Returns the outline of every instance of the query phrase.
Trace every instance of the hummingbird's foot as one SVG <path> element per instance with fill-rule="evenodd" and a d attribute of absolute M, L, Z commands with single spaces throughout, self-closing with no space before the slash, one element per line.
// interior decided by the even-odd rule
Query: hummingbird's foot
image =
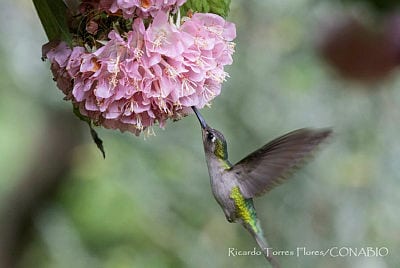
<path fill-rule="evenodd" d="M 233 223 L 235 221 L 228 215 L 226 215 L 226 218 L 229 223 Z"/>

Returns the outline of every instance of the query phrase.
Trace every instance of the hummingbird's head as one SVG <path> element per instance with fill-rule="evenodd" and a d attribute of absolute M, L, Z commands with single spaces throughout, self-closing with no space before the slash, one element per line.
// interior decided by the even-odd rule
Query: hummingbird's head
<path fill-rule="evenodd" d="M 216 157 L 220 159 L 225 160 L 228 158 L 227 148 L 227 144 L 225 139 L 221 132 L 217 130 L 207 126 L 207 127 L 202 129 L 202 133 L 203 143 L 205 151 L 209 153 L 213 153 Z"/>
<path fill-rule="evenodd" d="M 217 130 L 212 128 L 208 126 L 204 119 L 197 109 L 193 106 L 192 108 L 194 111 L 200 123 L 202 130 L 202 136 L 204 148 L 206 154 L 212 154 L 216 156 L 217 158 L 225 160 L 228 158 L 227 148 L 227 144 L 225 139 L 222 133 Z"/>

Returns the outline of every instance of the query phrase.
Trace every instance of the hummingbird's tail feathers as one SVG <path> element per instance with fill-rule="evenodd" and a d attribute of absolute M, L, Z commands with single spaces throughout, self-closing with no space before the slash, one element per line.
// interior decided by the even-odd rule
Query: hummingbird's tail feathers
<path fill-rule="evenodd" d="M 293 131 L 274 140 L 268 143 L 258 150 L 252 153 L 233 166 L 231 169 L 232 173 L 236 176 L 241 192 L 245 198 L 252 198 L 261 195 L 270 190 L 284 181 L 296 170 L 305 164 L 312 156 L 321 143 L 331 136 L 332 129 L 305 129 L 307 128 Z"/>
<path fill-rule="evenodd" d="M 268 247 L 268 245 L 266 241 L 263 236 L 256 235 L 255 238 L 257 243 L 261 249 L 265 257 L 271 265 L 274 268 L 280 268 L 280 265 L 276 259 L 272 254 L 272 250 Z"/>
<path fill-rule="evenodd" d="M 253 236 L 267 261 L 271 264 L 272 268 L 280 268 L 280 264 L 272 254 L 272 248 L 270 248 L 264 236 L 259 220 L 257 218 L 256 229 L 254 229 L 254 227 L 249 224 L 243 223 L 244 226 L 250 233 Z"/>

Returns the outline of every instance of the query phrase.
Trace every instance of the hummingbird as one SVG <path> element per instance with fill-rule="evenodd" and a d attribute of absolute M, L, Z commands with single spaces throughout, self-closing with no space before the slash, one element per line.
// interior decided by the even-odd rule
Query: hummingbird
<path fill-rule="evenodd" d="M 206 161 L 209 173 L 212 192 L 216 200 L 221 207 L 228 222 L 232 223 L 236 222 L 241 224 L 255 239 L 263 254 L 273 268 L 280 268 L 279 264 L 274 257 L 265 237 L 254 205 L 253 198 L 261 196 L 283 182 L 310 157 L 318 146 L 331 135 L 332 129 L 310 129 L 304 128 L 293 131 L 275 139 L 253 152 L 234 165 L 229 162 L 228 158 L 227 143 L 222 133 L 208 125 L 198 110 L 193 106 L 192 108 L 200 122 Z"/>

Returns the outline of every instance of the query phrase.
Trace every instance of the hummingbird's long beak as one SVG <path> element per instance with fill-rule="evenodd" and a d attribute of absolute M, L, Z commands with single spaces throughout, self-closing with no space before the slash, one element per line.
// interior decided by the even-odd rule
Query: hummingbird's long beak
<path fill-rule="evenodd" d="M 195 106 L 192 106 L 192 108 L 198 119 L 202 128 L 203 129 L 207 128 L 207 123 L 206 123 L 204 118 L 202 116 L 198 110 Z"/>

